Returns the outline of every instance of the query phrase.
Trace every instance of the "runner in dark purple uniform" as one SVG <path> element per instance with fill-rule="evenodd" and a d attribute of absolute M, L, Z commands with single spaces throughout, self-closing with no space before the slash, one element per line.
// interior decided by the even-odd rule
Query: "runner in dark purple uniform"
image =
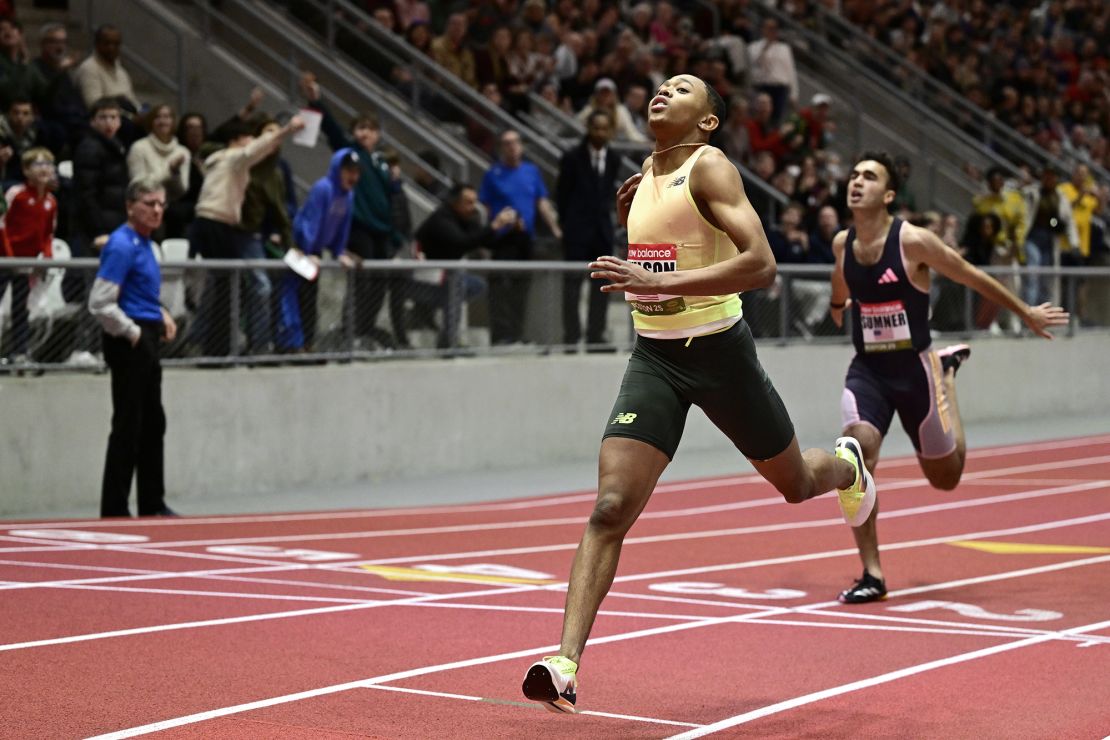
<path fill-rule="evenodd" d="M 955 396 L 955 370 L 971 355 L 968 345 L 954 345 L 934 352 L 928 324 L 930 268 L 1015 313 L 1037 336 L 1052 339 L 1047 327 L 1067 324 L 1069 313 L 1048 303 L 1033 307 L 1024 303 L 989 275 L 972 266 L 931 232 L 890 216 L 888 209 L 899 186 L 891 157 L 883 153 L 866 153 L 852 169 L 849 180 L 848 204 L 854 215 L 854 227 L 837 235 L 832 244 L 837 263 L 832 274 L 831 316 L 841 325 L 845 309 L 852 312 L 852 337 L 856 352 L 848 371 L 841 404 L 844 433 L 860 441 L 868 470 L 875 474 L 880 448 L 896 412 L 916 451 L 922 471 L 936 489 L 951 490 L 959 483 L 965 463 L 965 441 Z M 886 598 L 886 588 L 880 564 L 876 526 L 877 504 L 864 522 L 852 528 L 864 567 L 863 575 L 839 596 L 843 603 L 862 603 Z"/>

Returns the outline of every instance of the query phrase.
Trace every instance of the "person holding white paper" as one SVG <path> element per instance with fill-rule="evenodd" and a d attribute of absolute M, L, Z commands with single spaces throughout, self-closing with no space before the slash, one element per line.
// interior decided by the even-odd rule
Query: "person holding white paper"
<path fill-rule="evenodd" d="M 292 141 L 294 144 L 311 148 L 316 145 L 320 131 L 323 115 L 319 111 L 308 108 L 304 108 L 299 111 L 297 115 L 304 121 L 305 127 L 293 136 Z"/>
<path fill-rule="evenodd" d="M 361 173 L 360 155 L 351 148 L 341 148 L 333 155 L 327 174 L 315 182 L 294 221 L 293 230 L 296 249 L 318 266 L 323 251 L 328 250 L 346 267 L 353 267 L 356 263 L 346 252 L 354 210 L 354 190 Z M 291 270 L 282 277 L 279 289 L 279 312 L 277 334 L 278 351 L 297 352 L 312 348 L 316 332 L 318 283 L 303 276 L 297 271 Z"/>
<path fill-rule="evenodd" d="M 284 126 L 272 129 L 256 137 L 254 128 L 244 120 L 231 121 L 224 127 L 228 138 L 227 147 L 210 155 L 204 162 L 205 176 L 196 207 L 196 217 L 189 229 L 190 253 L 209 259 L 240 259 L 248 249 L 249 234 L 241 229 L 242 210 L 250 180 L 251 168 L 275 152 L 283 140 L 304 127 L 303 120 L 294 116 Z M 203 306 L 194 325 L 204 354 L 208 356 L 227 355 L 230 349 L 230 335 L 226 323 L 230 310 L 230 284 L 227 272 L 211 272 L 208 277 Z"/>
<path fill-rule="evenodd" d="M 333 151 L 350 148 L 359 155 L 362 172 L 355 191 L 353 220 L 348 248 L 351 254 L 362 260 L 388 260 L 394 258 L 406 241 L 398 228 L 394 213 L 394 202 L 401 189 L 401 180 L 391 174 L 390 167 L 379 150 L 382 134 L 380 121 L 374 111 L 364 111 L 354 117 L 345 131 L 322 101 L 320 88 L 312 72 L 306 72 L 301 78 L 301 89 L 310 107 L 322 114 L 322 131 Z M 407 288 L 401 278 L 365 270 L 356 276 L 353 294 L 347 299 L 353 302 L 354 334 L 384 348 L 405 348 L 409 346 L 405 324 L 404 300 Z M 377 327 L 377 318 L 388 293 L 391 332 Z"/>

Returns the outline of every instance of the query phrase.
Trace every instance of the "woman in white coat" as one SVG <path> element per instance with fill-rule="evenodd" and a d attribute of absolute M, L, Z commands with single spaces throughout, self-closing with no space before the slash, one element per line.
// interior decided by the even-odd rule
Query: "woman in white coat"
<path fill-rule="evenodd" d="M 189 185 L 189 150 L 179 142 L 174 134 L 176 126 L 176 117 L 171 105 L 161 104 L 153 107 L 148 113 L 147 120 L 149 135 L 134 142 L 127 156 L 127 161 L 130 178 L 152 178 L 161 183 L 165 190 L 167 200 L 175 200 L 187 192 Z"/>

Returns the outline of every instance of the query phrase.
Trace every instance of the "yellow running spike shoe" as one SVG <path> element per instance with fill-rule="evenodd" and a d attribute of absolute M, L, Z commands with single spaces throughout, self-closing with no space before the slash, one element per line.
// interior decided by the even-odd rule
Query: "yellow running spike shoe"
<path fill-rule="evenodd" d="M 876 488 L 871 474 L 867 471 L 859 442 L 854 437 L 841 437 L 836 440 L 834 455 L 851 463 L 856 470 L 856 476 L 852 485 L 846 489 L 838 489 L 838 497 L 843 517 L 850 526 L 857 527 L 865 523 L 873 510 L 876 502 Z"/>
<path fill-rule="evenodd" d="M 522 684 L 522 691 L 527 698 L 540 703 L 549 711 L 557 713 L 576 713 L 575 707 L 577 680 L 576 674 L 578 665 L 564 656 L 547 656 L 530 666 Z"/>

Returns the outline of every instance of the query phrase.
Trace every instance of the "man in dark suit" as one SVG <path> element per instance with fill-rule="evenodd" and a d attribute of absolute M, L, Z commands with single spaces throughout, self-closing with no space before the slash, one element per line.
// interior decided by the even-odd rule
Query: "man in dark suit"
<path fill-rule="evenodd" d="M 608 146 L 613 134 L 613 124 L 608 114 L 599 111 L 588 118 L 586 135 L 580 144 L 562 155 L 556 189 L 556 203 L 562 228 L 565 260 L 585 262 L 613 253 L 615 193 L 621 182 L 619 174 L 620 155 Z M 589 273 L 584 269 L 565 276 L 563 298 L 564 343 L 570 346 L 576 345 L 581 337 L 579 306 L 582 283 Z M 586 337 L 588 345 L 603 345 L 609 295 L 590 285 Z"/>

